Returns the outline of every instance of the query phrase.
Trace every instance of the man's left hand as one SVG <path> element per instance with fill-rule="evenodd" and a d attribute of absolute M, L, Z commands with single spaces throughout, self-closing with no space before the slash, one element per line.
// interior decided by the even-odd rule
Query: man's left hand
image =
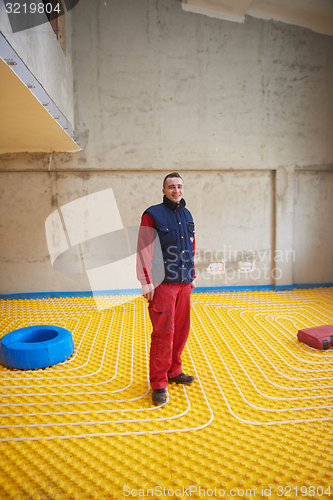
<path fill-rule="evenodd" d="M 193 291 L 196 287 L 196 285 L 194 281 L 190 283 L 191 288 Z"/>

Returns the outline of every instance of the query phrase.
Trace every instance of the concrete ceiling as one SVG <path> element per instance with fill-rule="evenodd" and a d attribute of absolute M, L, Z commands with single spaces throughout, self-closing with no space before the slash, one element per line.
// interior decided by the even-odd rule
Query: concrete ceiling
<path fill-rule="evenodd" d="M 333 0 L 182 0 L 182 5 L 184 10 L 236 22 L 244 22 L 244 17 L 246 14 L 251 16 L 268 20 L 271 19 L 309 28 L 316 32 L 329 35 L 333 35 Z"/>
<path fill-rule="evenodd" d="M 0 107 L 0 154 L 14 152 L 55 152 L 59 151 L 63 152 L 76 151 L 80 149 L 74 141 L 57 122 L 55 118 L 51 115 L 40 101 L 34 96 L 25 83 L 21 80 L 4 60 L 0 58 L 0 90 L 1 94 Z"/>

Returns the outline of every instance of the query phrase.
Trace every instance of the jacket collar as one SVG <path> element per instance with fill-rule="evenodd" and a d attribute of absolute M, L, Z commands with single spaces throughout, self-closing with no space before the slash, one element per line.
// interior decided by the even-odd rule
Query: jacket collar
<path fill-rule="evenodd" d="M 184 199 L 182 198 L 179 203 L 176 203 L 170 200 L 164 195 L 163 198 L 163 204 L 167 207 L 171 209 L 173 211 L 181 211 L 186 205 L 186 203 Z"/>

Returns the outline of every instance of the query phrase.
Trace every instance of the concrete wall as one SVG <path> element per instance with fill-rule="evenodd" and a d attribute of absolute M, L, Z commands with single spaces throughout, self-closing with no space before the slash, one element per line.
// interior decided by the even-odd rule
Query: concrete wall
<path fill-rule="evenodd" d="M 178 0 L 115 0 L 98 3 L 81 0 L 73 12 L 73 59 L 76 132 L 82 151 L 76 154 L 56 154 L 50 166 L 47 155 L 4 155 L 0 160 L 1 210 L 1 237 L 5 244 L 1 250 L 2 279 L 0 293 L 60 290 L 88 290 L 89 284 L 85 275 L 65 275 L 52 270 L 47 251 L 44 224 L 46 217 L 57 208 L 80 197 L 109 187 L 113 188 L 124 226 L 137 225 L 146 206 L 161 201 L 161 182 L 166 173 L 178 169 L 185 179 L 185 197 L 196 223 L 198 286 L 257 284 L 287 285 L 296 282 L 333 282 L 332 237 L 324 233 L 331 220 L 329 203 L 323 197 L 331 181 L 322 181 L 315 189 L 311 180 L 318 169 L 330 180 L 333 169 L 333 101 L 331 86 L 333 80 L 332 37 L 316 34 L 303 28 L 250 18 L 242 25 L 182 11 Z M 308 228 L 308 218 L 313 225 L 319 209 L 322 225 L 315 230 L 322 243 L 320 253 L 315 246 L 304 245 L 304 228 Z M 227 273 L 217 276 L 207 275 L 206 269 L 210 261 L 225 260 Z M 252 274 L 238 273 L 238 261 L 256 259 L 256 268 Z M 320 258 L 323 264 L 309 272 L 307 262 Z M 297 185 L 300 192 L 298 202 L 294 200 Z M 307 239 L 312 241 L 312 233 L 307 230 Z"/>
<path fill-rule="evenodd" d="M 109 188 L 113 189 L 122 221 L 124 226 L 139 226 L 142 212 L 150 205 L 161 201 L 161 174 L 154 172 L 100 172 L 2 172 L 0 192 L 2 208 L 0 231 L 2 244 L 0 268 L 1 282 L 1 293 L 70 290 L 90 290 L 89 282 L 85 274 L 63 274 L 56 271 L 51 266 L 45 234 L 45 221 L 50 214 L 67 203 L 87 195 Z M 272 207 L 271 172 L 207 172 L 204 177 L 197 171 L 184 172 L 185 190 L 187 203 L 192 212 L 197 229 L 196 249 L 197 284 L 203 286 L 250 284 L 269 284 L 273 281 L 270 275 L 270 254 L 273 243 L 272 226 Z M 253 254 L 258 258 L 257 270 L 252 277 L 244 273 L 238 273 L 238 260 L 253 259 Z M 208 263 L 222 259 L 227 262 L 228 271 L 220 276 L 212 276 L 207 271 Z M 257 190 L 262 194 L 258 201 Z M 201 197 L 197 196 L 200 185 Z M 208 223 L 204 224 L 204 216 Z"/>
<path fill-rule="evenodd" d="M 179 168 L 210 169 L 249 168 L 274 169 L 281 165 L 332 163 L 333 142 L 328 139 L 333 123 L 333 99 L 330 90 L 333 76 L 332 37 L 315 34 L 309 30 L 278 23 L 248 18 L 244 25 L 210 18 L 182 11 L 179 1 L 116 0 L 98 5 L 82 0 L 74 14 L 74 57 L 78 128 L 88 168 L 170 169 L 170 165 Z"/>
<path fill-rule="evenodd" d="M 0 2 L 0 31 L 26 65 L 34 76 L 41 84 L 60 110 L 74 127 L 73 71 L 72 64 L 72 56 L 71 19 L 72 11 L 66 12 L 65 19 L 65 39 L 66 49 L 65 54 L 62 49 L 55 35 L 51 26 L 48 22 L 30 29 L 13 33 L 12 28 L 5 10 L 5 2 Z"/>

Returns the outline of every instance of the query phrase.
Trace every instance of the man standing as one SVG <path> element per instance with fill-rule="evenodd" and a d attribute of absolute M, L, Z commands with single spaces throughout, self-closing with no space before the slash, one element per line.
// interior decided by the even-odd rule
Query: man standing
<path fill-rule="evenodd" d="M 184 186 L 182 178 L 177 172 L 166 175 L 163 184 L 163 203 L 149 207 L 142 216 L 138 242 L 138 257 L 137 274 L 142 286 L 142 294 L 149 302 L 149 313 L 153 328 L 151 340 L 150 357 L 150 380 L 153 391 L 152 398 L 154 404 L 159 405 L 166 402 L 166 396 L 165 389 L 168 383 L 172 382 L 189 385 L 194 381 L 194 377 L 183 374 L 181 367 L 181 354 L 188 338 L 190 326 L 190 295 L 195 286 L 194 281 L 195 275 L 194 262 L 195 240 L 195 230 L 192 215 L 185 207 L 186 203 L 183 197 Z M 154 247 L 153 240 L 155 230 L 158 235 L 161 248 L 158 253 Z"/>

